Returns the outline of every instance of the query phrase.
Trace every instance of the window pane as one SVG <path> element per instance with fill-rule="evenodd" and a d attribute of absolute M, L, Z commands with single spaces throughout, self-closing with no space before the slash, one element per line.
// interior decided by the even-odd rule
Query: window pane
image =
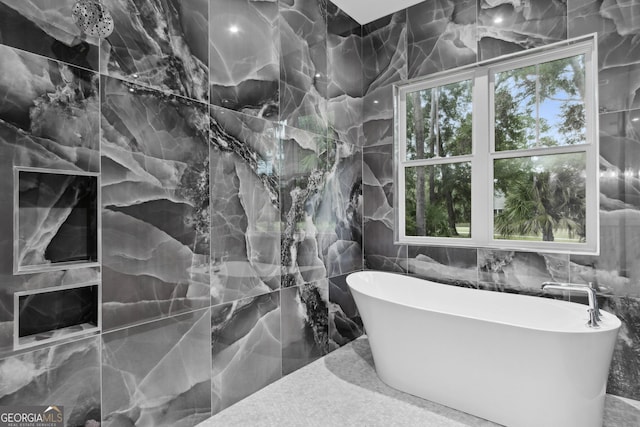
<path fill-rule="evenodd" d="M 525 157 L 494 160 L 494 239 L 562 242 L 569 243 L 583 243 L 586 235 L 585 217 L 586 213 L 585 195 L 586 161 L 586 152 L 554 155 Z"/>
<path fill-rule="evenodd" d="M 470 79 L 465 81 L 409 93 L 406 98 L 407 110 L 406 124 L 407 150 L 407 160 L 422 159 L 437 157 L 447 157 L 470 154 L 472 150 L 472 87 Z"/>
<path fill-rule="evenodd" d="M 522 149 L 536 146 L 536 127 L 535 110 L 536 98 L 535 91 L 536 73 L 535 66 L 496 73 L 495 78 L 494 108 L 495 114 L 495 141 L 496 151 Z"/>
<path fill-rule="evenodd" d="M 574 145 L 586 143 L 586 136 L 584 102 L 585 90 L 585 68 L 584 55 L 577 56 L 540 64 L 538 70 L 540 92 L 539 99 L 540 145 L 545 146 Z"/>
<path fill-rule="evenodd" d="M 405 199 L 406 203 L 405 230 L 407 236 L 456 237 L 466 238 L 470 237 L 471 204 L 471 166 L 469 162 L 405 168 Z"/>
<path fill-rule="evenodd" d="M 586 142 L 585 112 L 584 107 L 585 85 L 585 68 L 584 55 L 571 57 L 498 73 L 495 74 L 495 141 L 496 151 L 581 144 Z"/>

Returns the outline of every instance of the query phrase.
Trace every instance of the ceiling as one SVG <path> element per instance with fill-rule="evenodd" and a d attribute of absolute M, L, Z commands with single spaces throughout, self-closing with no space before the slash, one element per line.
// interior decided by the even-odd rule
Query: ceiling
<path fill-rule="evenodd" d="M 390 14 L 421 2 L 424 0 L 330 0 L 336 5 L 360 24 L 363 25 Z"/>

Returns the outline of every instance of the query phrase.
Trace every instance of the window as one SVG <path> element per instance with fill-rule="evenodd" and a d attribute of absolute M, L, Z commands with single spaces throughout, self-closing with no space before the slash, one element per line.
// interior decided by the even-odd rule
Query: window
<path fill-rule="evenodd" d="M 484 247 L 593 254 L 598 252 L 598 155 L 595 39 L 589 36 L 442 73 L 396 87 L 396 239 L 397 243 Z"/>

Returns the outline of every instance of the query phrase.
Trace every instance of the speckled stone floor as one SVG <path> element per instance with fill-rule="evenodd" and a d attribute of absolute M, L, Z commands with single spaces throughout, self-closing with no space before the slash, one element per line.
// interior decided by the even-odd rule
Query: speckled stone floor
<path fill-rule="evenodd" d="M 365 336 L 302 368 L 230 407 L 202 423 L 198 427 L 267 426 L 280 427 L 329 426 L 370 427 L 409 426 L 450 427 L 473 426 L 499 426 L 494 423 L 452 409 L 390 388 L 379 380 L 375 372 L 368 341 Z M 604 427 L 640 427 L 640 402 L 607 395 Z"/>

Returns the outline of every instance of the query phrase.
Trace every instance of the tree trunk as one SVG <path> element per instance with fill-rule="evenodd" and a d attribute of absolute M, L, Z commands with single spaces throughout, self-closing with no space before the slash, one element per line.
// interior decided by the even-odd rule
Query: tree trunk
<path fill-rule="evenodd" d="M 453 200 L 451 188 L 446 190 L 446 201 L 448 216 L 448 225 L 450 232 L 452 236 L 457 236 L 459 235 L 456 228 L 456 217 L 455 213 Z"/>
<path fill-rule="evenodd" d="M 554 241 L 554 237 L 552 224 L 550 223 L 546 223 L 543 229 L 543 241 Z"/>
<path fill-rule="evenodd" d="M 437 141 L 437 132 L 436 134 L 437 126 L 437 90 L 435 87 L 432 91 L 432 96 L 430 113 L 429 132 L 429 151 L 430 157 L 435 157 L 435 149 Z M 435 193 L 435 167 L 429 167 L 429 203 L 434 205 L 436 196 Z"/>
<path fill-rule="evenodd" d="M 424 167 L 416 167 L 416 230 L 418 236 L 426 236 L 425 203 L 425 178 Z M 417 91 L 412 93 L 412 97 L 414 114 L 414 122 L 416 146 L 416 155 L 417 159 L 424 159 L 424 120 L 420 96 L 420 92 Z"/>
<path fill-rule="evenodd" d="M 453 194 L 448 166 L 449 165 L 442 165 L 442 187 L 442 191 L 444 194 L 447 211 L 447 222 L 450 235 L 454 236 L 458 236 L 456 225 L 456 218 L 453 199 Z M 438 138 L 438 153 L 441 157 L 444 153 L 444 141 L 440 138 Z M 434 115 L 432 112 L 433 121 L 435 124 L 436 134 L 441 134 L 437 120 L 437 108 Z M 437 105 L 437 102 L 433 103 Z"/>

